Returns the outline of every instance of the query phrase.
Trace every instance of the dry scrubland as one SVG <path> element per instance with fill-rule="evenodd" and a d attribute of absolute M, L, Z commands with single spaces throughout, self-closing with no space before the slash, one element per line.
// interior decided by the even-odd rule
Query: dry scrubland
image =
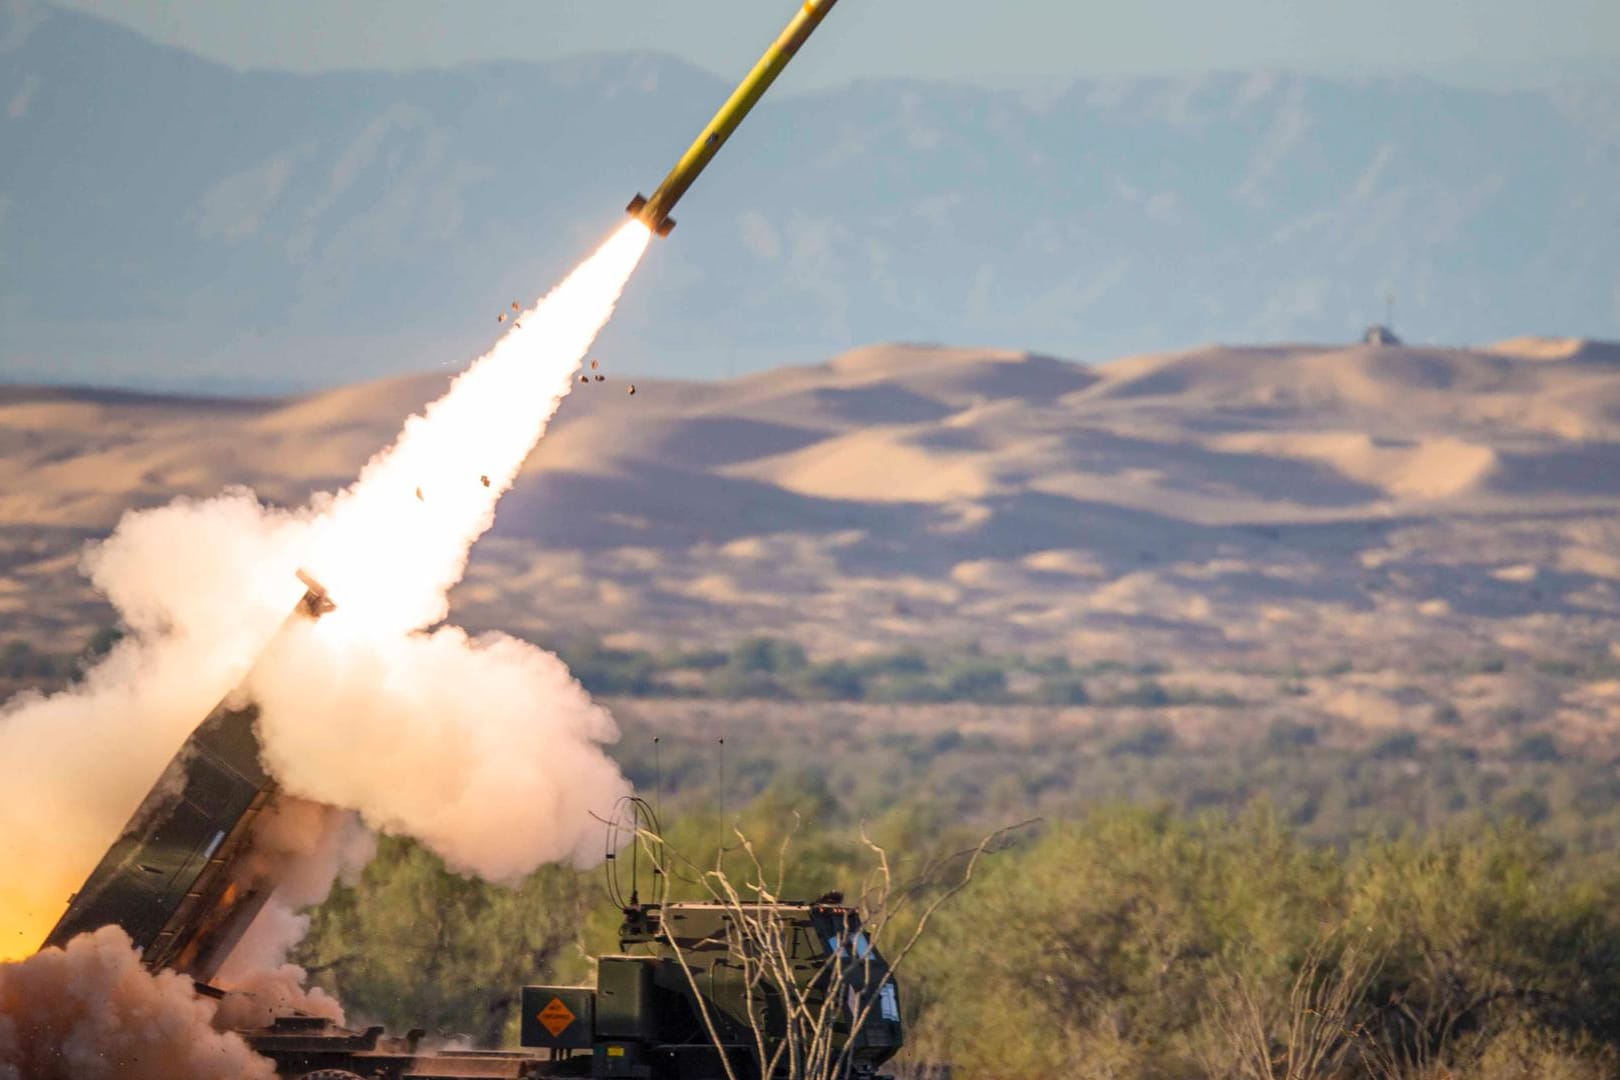
<path fill-rule="evenodd" d="M 1151 1080 L 1275 1076 L 1279 1053 L 1325 1054 L 1289 1076 L 1410 1080 L 1610 1077 L 1620 1051 L 1620 884 L 1611 855 L 1620 839 L 1620 346 L 1526 339 L 1486 349 L 1214 348 L 1087 367 L 1024 354 L 917 347 L 866 348 L 824 364 L 712 385 L 643 381 L 632 399 L 617 378 L 572 395 L 454 597 L 456 622 L 553 642 L 622 722 L 619 762 L 667 810 L 677 844 L 701 852 L 718 836 L 715 737 L 727 736 L 726 803 L 762 841 L 801 821 L 789 890 L 805 894 L 858 881 L 866 861 L 852 839 L 862 821 L 912 869 L 994 823 L 1045 815 L 942 919 L 906 976 L 907 1075 L 1123 1077 Z M 208 401 L 27 388 L 0 389 L 0 603 L 11 645 L 0 656 L 0 689 L 57 684 L 111 640 L 107 611 L 77 573 L 78 552 L 130 509 L 244 484 L 281 505 L 342 485 L 445 380 L 423 376 L 284 401 Z M 450 874 L 422 847 L 390 837 L 363 876 L 320 907 L 297 957 L 359 1017 L 497 1042 L 513 1025 L 509 986 L 584 974 L 584 955 L 614 946 L 595 874 L 548 865 L 512 892 Z"/>
<path fill-rule="evenodd" d="M 816 657 L 849 657 L 902 645 L 1170 665 L 1162 683 L 1185 694 L 1237 698 L 1250 709 L 1181 707 L 1168 714 L 1188 740 L 1284 716 L 1354 745 L 1412 729 L 1482 745 L 1521 738 L 1524 717 L 1547 725 L 1567 749 L 1609 754 L 1620 725 L 1620 523 L 1620 346 L 1568 339 L 1520 339 L 1481 349 L 1220 347 L 1085 366 L 1019 353 L 912 346 L 866 347 L 822 364 L 712 384 L 642 381 L 630 398 L 619 375 L 572 395 L 454 597 L 456 621 L 553 642 L 586 631 L 627 646 L 723 644 L 760 632 L 800 641 Z M 45 648 L 76 649 L 108 614 L 76 571 L 78 552 L 129 509 L 243 484 L 284 505 L 341 485 L 396 432 L 399 417 L 440 392 L 443 376 L 417 376 L 286 400 L 198 400 L 23 387 L 0 389 L 0 610 L 11 635 Z"/>

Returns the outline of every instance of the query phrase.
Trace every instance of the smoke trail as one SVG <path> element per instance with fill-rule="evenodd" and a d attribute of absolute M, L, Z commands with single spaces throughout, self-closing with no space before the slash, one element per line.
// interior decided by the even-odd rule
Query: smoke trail
<path fill-rule="evenodd" d="M 131 630 L 131 636 L 70 693 L 12 701 L 0 714 L 0 865 L 27 867 L 27 873 L 0 875 L 0 958 L 28 955 L 37 945 L 187 733 L 245 673 L 301 592 L 292 570 L 308 566 L 331 590 L 340 610 L 280 644 L 255 675 L 266 760 L 290 792 L 358 811 L 374 827 L 416 834 L 453 865 L 508 879 L 548 859 L 586 854 L 595 821 L 628 786 L 599 745 L 617 736 L 610 718 L 590 702 L 554 657 L 509 638 L 473 640 L 452 627 L 413 637 L 443 617 L 472 545 L 492 524 L 495 507 L 572 385 L 584 353 L 609 316 L 651 235 L 631 221 L 532 310 L 367 466 L 353 487 L 296 511 L 267 510 L 245 490 L 128 515 L 85 566 Z"/>
<path fill-rule="evenodd" d="M 469 546 L 492 525 L 496 502 L 509 487 L 571 387 L 581 360 L 612 312 L 651 235 L 643 224 L 631 220 L 514 327 L 490 353 L 464 373 L 445 395 L 407 423 L 394 445 L 368 463 L 356 484 L 342 494 L 316 524 L 306 564 L 340 601 L 342 615 L 335 622 L 362 620 L 367 631 L 400 633 L 428 626 L 446 615 L 448 590 L 463 576 Z"/>

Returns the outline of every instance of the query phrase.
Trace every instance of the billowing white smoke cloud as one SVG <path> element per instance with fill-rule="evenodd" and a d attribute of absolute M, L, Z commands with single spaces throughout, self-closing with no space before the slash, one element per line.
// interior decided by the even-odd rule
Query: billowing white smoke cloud
<path fill-rule="evenodd" d="M 75 938 L 65 949 L 50 949 L 19 963 L 0 966 L 0 1080 L 275 1080 L 271 1062 L 254 1054 L 240 1036 L 214 1030 L 215 1003 L 195 995 L 191 980 L 167 971 L 151 975 L 142 968 L 128 936 L 114 926 Z"/>
<path fill-rule="evenodd" d="M 11 702 L 0 715 L 0 864 L 29 870 L 0 876 L 0 959 L 31 953 L 186 735 L 221 696 L 243 678 L 302 591 L 293 570 L 307 566 L 330 590 L 339 610 L 279 638 L 252 674 L 267 762 L 292 793 L 358 811 L 372 827 L 415 834 L 456 867 L 510 880 L 546 860 L 587 855 L 605 813 L 628 786 L 601 748 L 616 730 L 552 656 L 507 637 L 472 640 L 452 628 L 417 634 L 443 618 L 473 542 L 492 524 L 495 506 L 540 437 L 647 245 L 648 230 L 632 221 L 530 313 L 370 464 L 354 487 L 295 512 L 266 509 L 245 491 L 129 515 L 86 565 L 133 633 L 81 686 L 61 695 Z"/>
<path fill-rule="evenodd" d="M 600 859 L 601 822 L 628 786 L 597 744 L 617 736 L 607 712 L 594 704 L 555 656 L 500 634 L 473 640 L 457 628 L 384 642 L 355 641 L 334 650 L 318 625 L 302 625 L 282 637 L 253 675 L 251 691 L 265 709 L 260 728 L 267 762 L 289 792 L 361 811 L 373 827 L 418 837 L 454 868 L 502 882 L 516 879 L 543 862 Z M 353 749 L 333 750 L 334 741 Z"/>
<path fill-rule="evenodd" d="M 89 554 L 84 563 L 93 581 L 119 610 L 131 634 L 73 690 L 48 697 L 25 695 L 0 709 L 0 864 L 28 871 L 0 875 L 0 960 L 31 954 L 186 736 L 247 671 L 255 654 L 290 610 L 283 573 L 265 571 L 293 557 L 307 524 L 293 515 L 266 511 L 248 493 L 236 492 L 205 502 L 184 501 L 126 518 L 112 537 Z"/>

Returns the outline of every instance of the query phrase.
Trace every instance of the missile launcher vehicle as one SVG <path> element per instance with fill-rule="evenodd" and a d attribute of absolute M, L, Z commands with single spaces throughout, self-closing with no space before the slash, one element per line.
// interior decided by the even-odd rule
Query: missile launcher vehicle
<path fill-rule="evenodd" d="M 286 1080 L 419 1080 L 442 1077 L 512 1080 L 549 1077 L 632 1078 L 654 1080 L 765 1080 L 759 1052 L 772 1056 L 784 1037 L 783 1002 L 790 996 L 813 1012 L 825 1008 L 829 1034 L 826 1057 L 837 1065 L 828 1075 L 868 1080 L 901 1048 L 903 1036 L 896 985 L 887 963 L 865 937 L 854 909 L 820 901 L 742 905 L 743 917 L 777 921 L 798 986 L 787 995 L 767 983 L 746 985 L 749 966 L 739 961 L 727 923 L 739 914 L 738 908 L 709 903 L 642 904 L 627 908 L 620 932 L 621 955 L 598 957 L 596 986 L 529 986 L 522 988 L 521 1051 L 445 1051 L 423 1047 L 421 1030 L 390 1038 L 379 1028 L 350 1032 L 325 1019 L 297 1016 L 279 1018 L 268 1028 L 240 1033 L 255 1051 L 271 1059 Z"/>
<path fill-rule="evenodd" d="M 652 859 L 660 829 L 646 802 L 630 797 L 607 829 L 608 896 L 623 912 L 618 955 L 599 957 L 596 986 L 529 986 L 521 989 L 521 1051 L 457 1051 L 428 1046 L 421 1029 L 390 1036 L 380 1026 L 351 1031 L 323 1018 L 295 1014 L 239 1034 L 287 1080 L 532 1080 L 543 1077 L 622 1077 L 637 1080 L 767 1080 L 785 1069 L 767 1067 L 789 1037 L 789 1012 L 820 1017 L 827 1074 L 868 1080 L 903 1044 L 899 1004 L 892 972 L 861 926 L 859 913 L 832 893 L 816 901 L 731 904 L 665 901 L 667 875 L 653 870 L 654 900 L 643 903 L 636 888 L 642 858 Z M 191 977 L 199 993 L 221 999 L 231 992 L 209 984 L 276 887 L 273 869 L 255 853 L 254 832 L 281 794 L 260 760 L 256 706 L 233 692 L 187 739 L 41 947 L 59 947 L 78 934 L 117 924 L 128 933 L 148 970 L 172 970 Z M 335 607 L 322 587 L 301 573 L 307 589 L 287 623 L 319 618 Z M 778 954 L 762 967 L 759 947 L 761 926 Z M 631 863 L 629 895 L 619 888 L 620 865 Z"/>

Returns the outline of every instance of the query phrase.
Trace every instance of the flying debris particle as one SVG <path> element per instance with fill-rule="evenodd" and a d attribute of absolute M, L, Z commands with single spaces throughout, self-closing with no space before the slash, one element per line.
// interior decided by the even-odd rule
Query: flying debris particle
<path fill-rule="evenodd" d="M 504 323 L 506 319 L 506 313 L 502 313 L 497 316 L 497 323 Z"/>
<path fill-rule="evenodd" d="M 582 373 L 580 377 L 580 382 L 586 384 L 590 382 L 589 376 Z"/>
<path fill-rule="evenodd" d="M 594 375 L 594 381 L 599 382 L 605 381 L 605 376 L 600 374 Z"/>
<path fill-rule="evenodd" d="M 511 302 L 511 307 L 513 311 L 521 311 L 520 305 L 518 301 L 515 300 Z"/>
<path fill-rule="evenodd" d="M 480 480 L 483 486 L 487 488 L 490 487 L 490 480 L 488 475 L 481 475 Z"/>
<path fill-rule="evenodd" d="M 593 370 L 597 370 L 599 367 L 599 361 L 593 358 L 590 362 L 590 368 Z"/>
<path fill-rule="evenodd" d="M 629 384 L 627 391 L 628 395 L 632 396 L 636 394 L 636 386 L 633 384 Z"/>
<path fill-rule="evenodd" d="M 418 486 L 415 490 L 415 496 L 418 501 L 425 501 L 422 488 Z"/>

